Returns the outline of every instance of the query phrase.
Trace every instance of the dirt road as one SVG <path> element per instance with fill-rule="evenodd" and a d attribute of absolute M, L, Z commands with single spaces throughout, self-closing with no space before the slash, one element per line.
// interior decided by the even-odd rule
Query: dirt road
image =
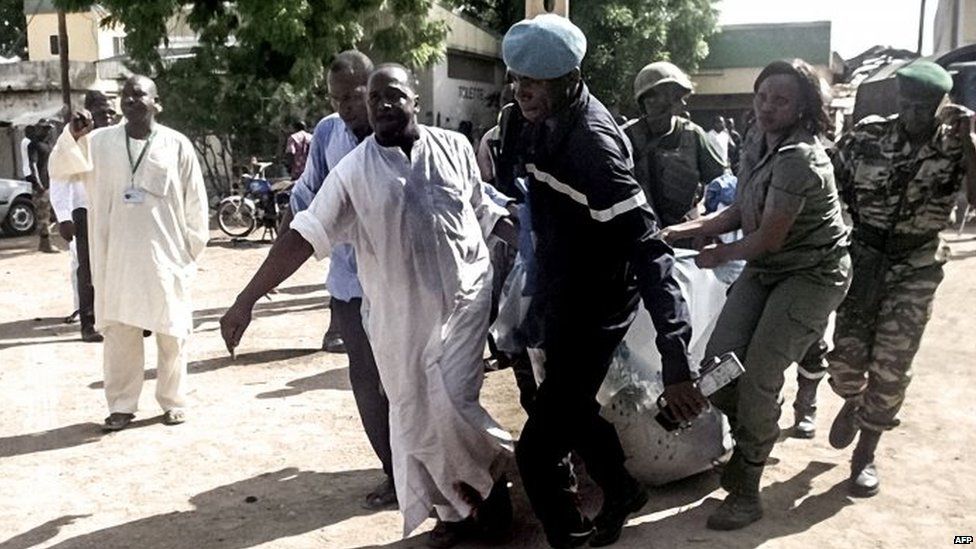
<path fill-rule="evenodd" d="M 397 512 L 370 513 L 359 507 L 361 497 L 383 477 L 360 426 L 349 383 L 345 356 L 319 352 L 320 339 L 329 321 L 328 297 L 322 286 L 328 263 L 308 263 L 269 301 L 263 301 L 234 362 L 225 355 L 216 321 L 266 254 L 267 246 L 250 242 L 235 246 L 216 235 L 202 263 L 195 290 L 196 330 L 191 345 L 189 422 L 176 428 L 162 425 L 153 395 L 154 371 L 148 374 L 136 423 L 125 431 L 105 436 L 98 427 L 106 412 L 101 386 L 101 346 L 79 342 L 77 326 L 61 322 L 73 310 L 66 253 L 45 255 L 34 252 L 31 238 L 0 240 L 0 548 L 281 548 L 424 547 L 422 531 L 400 540 L 401 521 Z M 883 437 L 878 462 L 883 481 L 882 494 L 865 501 L 846 497 L 849 453 L 831 450 L 824 435 L 841 402 L 822 385 L 820 433 L 812 442 L 788 439 L 777 446 L 762 485 L 767 517 L 742 531 L 724 534 L 704 530 L 704 520 L 724 495 L 711 472 L 654 491 L 649 505 L 629 524 L 616 548 L 836 547 L 945 547 L 957 536 L 976 533 L 976 462 L 972 454 L 976 444 L 976 314 L 976 295 L 970 288 L 976 272 L 976 242 L 968 237 L 957 243 L 916 367 L 900 429 Z M 488 374 L 482 400 L 498 420 L 516 433 L 524 420 L 510 371 Z M 516 531 L 511 547 L 544 547 L 541 531 L 528 509 L 516 477 Z M 789 379 L 784 395 L 790 403 L 796 382 Z M 787 407 L 781 423 L 789 426 L 793 412 Z"/>

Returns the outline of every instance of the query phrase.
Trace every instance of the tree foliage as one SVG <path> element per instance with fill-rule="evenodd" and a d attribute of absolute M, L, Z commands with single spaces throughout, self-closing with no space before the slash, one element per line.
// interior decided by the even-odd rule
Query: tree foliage
<path fill-rule="evenodd" d="M 708 52 L 706 39 L 715 32 L 718 13 L 712 0 L 570 0 L 570 18 L 587 34 L 588 50 L 582 69 L 591 91 L 608 106 L 632 114 L 637 112 L 632 96 L 632 82 L 640 68 L 653 61 L 668 60 L 689 72 L 695 69 Z M 524 12 L 524 0 L 455 0 L 454 4 L 461 11 L 477 18 L 500 34 L 504 34 L 513 23 L 522 19 Z"/>
<path fill-rule="evenodd" d="M 155 76 L 164 110 L 160 119 L 190 136 L 201 149 L 212 145 L 215 136 L 224 148 L 233 151 L 236 163 L 243 163 L 252 156 L 269 158 L 280 153 L 284 134 L 296 118 L 313 123 L 329 110 L 325 90 L 325 69 L 333 54 L 355 46 L 385 61 L 397 61 L 417 68 L 442 60 L 448 31 L 446 23 L 427 18 L 434 0 L 203 0 L 98 0 L 112 14 L 103 25 L 123 24 L 126 30 L 125 44 L 133 70 Z M 192 55 L 168 60 L 164 54 L 175 21 L 182 21 L 200 37 Z M 59 7 L 76 10 L 89 8 L 91 0 L 55 0 Z"/>
<path fill-rule="evenodd" d="M 18 56 L 25 57 L 27 52 L 26 27 L 26 20 L 23 0 L 0 0 L 0 56 L 9 57 Z"/>
<path fill-rule="evenodd" d="M 638 71 L 648 63 L 662 60 L 671 61 L 686 71 L 693 71 L 708 53 L 707 38 L 715 32 L 718 13 L 714 6 L 714 0 L 608 0 L 599 2 L 570 2 L 571 17 L 588 37 L 588 51 L 582 69 L 592 92 L 608 105 L 630 114 L 636 114 L 636 105 L 632 96 L 632 83 Z"/>

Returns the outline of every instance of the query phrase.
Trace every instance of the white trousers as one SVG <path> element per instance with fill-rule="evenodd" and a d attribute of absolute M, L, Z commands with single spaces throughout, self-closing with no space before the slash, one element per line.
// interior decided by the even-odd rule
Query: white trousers
<path fill-rule="evenodd" d="M 121 324 L 111 324 L 104 327 L 104 362 L 105 393 L 110 413 L 133 413 L 137 410 L 144 377 L 144 340 L 142 328 Z M 160 334 L 154 334 L 158 349 L 156 385 L 156 400 L 164 411 L 186 407 L 185 380 L 187 373 L 186 352 L 186 339 Z"/>

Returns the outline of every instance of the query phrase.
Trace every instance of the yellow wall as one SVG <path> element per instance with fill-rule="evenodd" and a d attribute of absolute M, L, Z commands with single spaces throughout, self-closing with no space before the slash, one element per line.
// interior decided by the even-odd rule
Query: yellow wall
<path fill-rule="evenodd" d="M 544 0 L 526 0 L 526 18 L 531 18 L 541 13 L 545 13 L 544 4 Z M 569 0 L 556 0 L 554 3 L 553 13 L 567 17 L 569 13 Z M 583 2 L 587 0 L 579 0 Z"/>
<path fill-rule="evenodd" d="M 100 16 L 94 12 L 66 13 L 66 18 L 69 48 L 69 59 L 73 61 L 86 61 L 91 62 L 114 56 L 113 37 L 125 35 L 121 28 L 105 29 L 99 27 Z M 28 31 L 28 52 L 30 61 L 39 61 L 57 59 L 57 55 L 52 54 L 50 48 L 50 36 L 58 34 L 57 13 L 39 13 L 29 18 Z"/>

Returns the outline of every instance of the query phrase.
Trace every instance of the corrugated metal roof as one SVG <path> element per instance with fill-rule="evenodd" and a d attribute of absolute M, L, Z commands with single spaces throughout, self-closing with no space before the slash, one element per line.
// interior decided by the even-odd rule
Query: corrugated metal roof
<path fill-rule="evenodd" d="M 780 59 L 801 58 L 814 65 L 829 65 L 831 57 L 831 24 L 828 20 L 816 22 L 732 25 L 725 26 L 708 40 L 710 54 L 701 64 L 700 69 L 712 69 L 762 67 L 774 60 Z"/>

